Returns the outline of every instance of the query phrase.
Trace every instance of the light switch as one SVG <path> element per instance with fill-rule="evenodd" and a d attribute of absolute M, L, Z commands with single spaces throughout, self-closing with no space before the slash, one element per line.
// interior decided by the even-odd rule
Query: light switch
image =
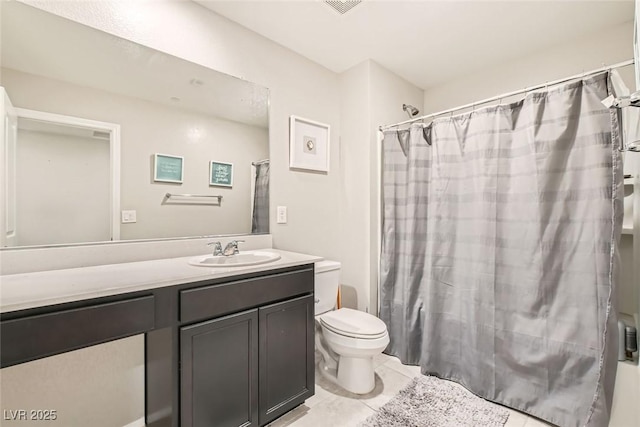
<path fill-rule="evenodd" d="M 287 207 L 285 206 L 277 206 L 277 223 L 280 224 L 286 224 L 287 222 Z"/>
<path fill-rule="evenodd" d="M 121 221 L 123 224 L 126 223 L 134 223 L 137 221 L 136 216 L 136 210 L 123 210 L 121 213 Z"/>

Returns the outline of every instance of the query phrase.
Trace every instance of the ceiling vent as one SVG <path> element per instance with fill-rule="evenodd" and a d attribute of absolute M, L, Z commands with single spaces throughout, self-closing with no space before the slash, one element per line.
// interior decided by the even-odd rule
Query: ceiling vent
<path fill-rule="evenodd" d="M 362 0 L 358 0 L 334 1 L 326 0 L 323 2 L 328 5 L 334 10 L 340 14 L 343 15 L 350 11 L 356 6 L 362 2 Z"/>

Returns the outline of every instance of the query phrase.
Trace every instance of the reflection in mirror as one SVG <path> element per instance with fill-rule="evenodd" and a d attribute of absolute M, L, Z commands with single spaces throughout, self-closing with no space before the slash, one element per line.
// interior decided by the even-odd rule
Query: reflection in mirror
<path fill-rule="evenodd" d="M 5 204 L 15 218 L 19 218 L 19 233 L 15 220 L 11 229 L 11 237 L 20 245 L 62 244 L 87 241 L 119 240 L 119 225 L 116 220 L 119 208 L 119 174 L 115 166 L 120 164 L 119 151 L 119 125 L 85 120 L 77 118 L 16 108 L 17 128 L 13 144 L 16 148 L 15 155 L 8 157 L 7 163 L 11 163 L 12 176 L 6 181 L 11 182 L 17 198 Z"/>
<path fill-rule="evenodd" d="M 269 190 L 268 97 L 267 89 L 82 25 L 17 2 L 3 3 L 0 85 L 5 89 L 3 107 L 4 123 L 2 161 L 3 170 L 0 195 L 0 242 L 3 247 L 78 243 L 111 240 L 149 239 L 231 234 L 268 233 Z M 156 154 L 183 158 L 180 171 L 182 183 L 156 179 Z M 176 195 L 217 196 L 221 197 L 166 197 L 167 193 Z M 86 123 L 101 123 L 108 128 L 95 128 Z M 72 123 L 59 123 L 55 117 L 63 117 Z"/>

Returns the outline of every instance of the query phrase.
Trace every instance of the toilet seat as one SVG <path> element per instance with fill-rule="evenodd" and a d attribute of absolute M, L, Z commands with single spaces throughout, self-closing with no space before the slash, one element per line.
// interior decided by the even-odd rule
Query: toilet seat
<path fill-rule="evenodd" d="M 387 329 L 385 323 L 378 318 L 370 314 L 356 310 L 346 308 L 342 308 L 319 316 L 321 324 L 327 329 L 334 333 L 352 338 L 365 339 L 378 339 L 387 335 Z"/>

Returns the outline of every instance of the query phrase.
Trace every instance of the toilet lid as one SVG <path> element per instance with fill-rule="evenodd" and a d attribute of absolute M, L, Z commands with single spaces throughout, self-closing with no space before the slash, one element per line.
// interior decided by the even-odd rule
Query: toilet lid
<path fill-rule="evenodd" d="M 342 308 L 337 310 L 328 312 L 320 317 L 320 320 L 325 327 L 339 334 L 359 338 L 364 338 L 371 339 L 378 338 L 385 335 L 387 331 L 385 323 L 378 318 L 370 314 L 360 311 L 347 308 Z"/>

